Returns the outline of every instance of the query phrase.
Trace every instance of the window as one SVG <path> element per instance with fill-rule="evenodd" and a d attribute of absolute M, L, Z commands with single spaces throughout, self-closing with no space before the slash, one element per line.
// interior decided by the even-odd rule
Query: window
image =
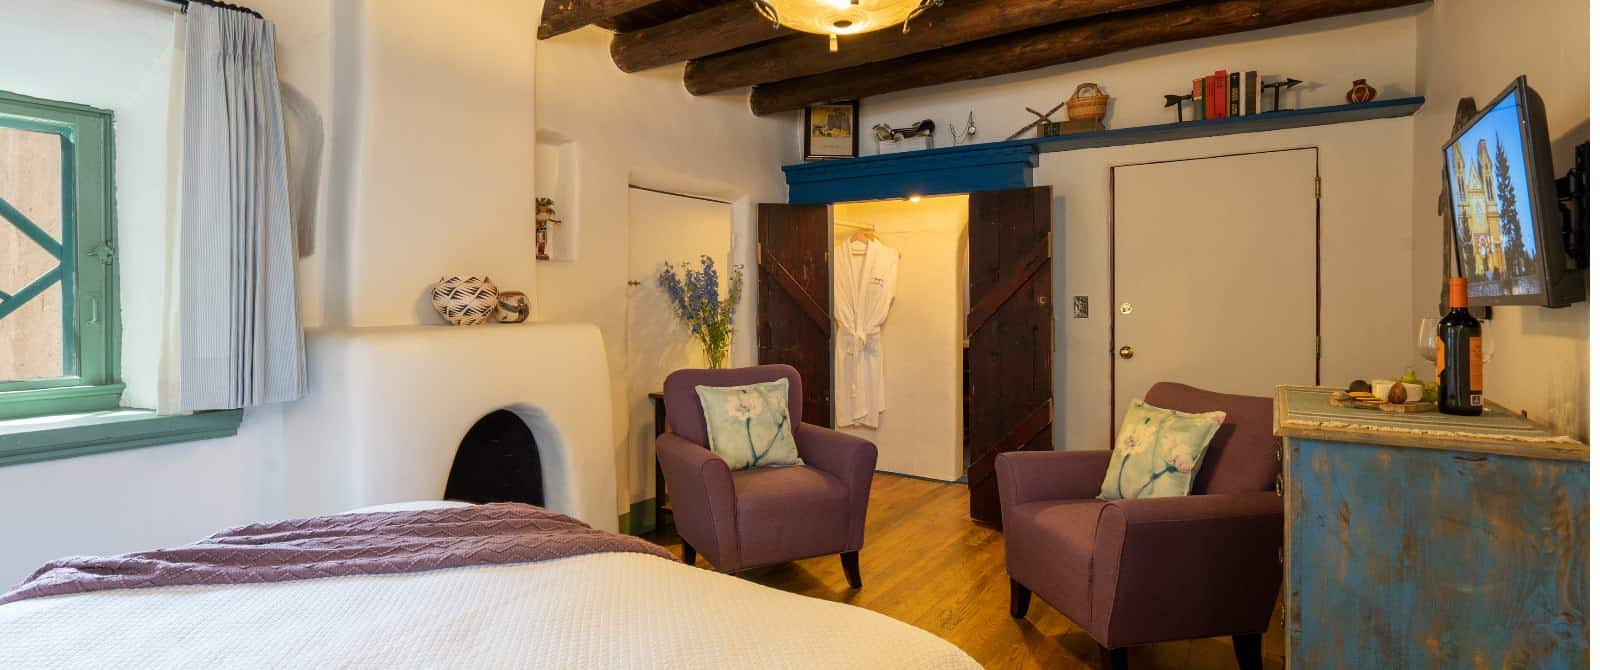
<path fill-rule="evenodd" d="M 115 408 L 120 398 L 113 184 L 113 137 L 111 112 L 81 105 L 37 99 L 0 91 L 0 420 L 51 413 L 83 412 Z"/>

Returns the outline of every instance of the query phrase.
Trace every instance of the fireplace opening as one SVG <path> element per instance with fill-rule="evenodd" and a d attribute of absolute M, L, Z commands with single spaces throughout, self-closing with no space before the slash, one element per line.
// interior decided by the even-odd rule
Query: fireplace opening
<path fill-rule="evenodd" d="M 444 495 L 444 499 L 475 503 L 518 502 L 544 506 L 544 496 L 542 474 L 537 446 L 533 433 L 519 416 L 507 410 L 496 410 L 477 421 L 462 440 L 451 468 Z"/>

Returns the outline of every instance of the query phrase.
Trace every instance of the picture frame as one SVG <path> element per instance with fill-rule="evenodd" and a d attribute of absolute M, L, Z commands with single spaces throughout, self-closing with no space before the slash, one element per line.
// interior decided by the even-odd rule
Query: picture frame
<path fill-rule="evenodd" d="M 802 131 L 804 139 L 804 160 L 826 160 L 854 158 L 860 156 L 860 109 L 859 100 L 849 100 L 805 106 L 802 122 Z"/>

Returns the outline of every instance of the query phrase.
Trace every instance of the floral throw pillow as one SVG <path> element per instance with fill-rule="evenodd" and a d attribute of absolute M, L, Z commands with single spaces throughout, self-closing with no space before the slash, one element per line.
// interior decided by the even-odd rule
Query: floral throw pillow
<path fill-rule="evenodd" d="M 1110 464 L 1102 485 L 1100 499 L 1109 500 L 1187 496 L 1209 443 L 1225 419 L 1226 414 L 1220 411 L 1192 414 L 1156 407 L 1136 399 L 1130 406 L 1116 440 Z"/>
<path fill-rule="evenodd" d="M 704 410 L 711 450 L 724 460 L 733 471 L 757 467 L 776 467 L 802 464 L 794 438 L 788 406 L 789 382 L 787 378 L 774 381 L 734 387 L 695 386 Z"/>

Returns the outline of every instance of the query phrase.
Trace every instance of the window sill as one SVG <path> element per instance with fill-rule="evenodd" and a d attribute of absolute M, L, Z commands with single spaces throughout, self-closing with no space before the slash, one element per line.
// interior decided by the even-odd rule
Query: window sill
<path fill-rule="evenodd" d="M 162 416 L 147 410 L 115 409 L 103 411 L 0 420 L 0 467 L 190 441 L 234 436 L 242 420 L 242 410 L 213 411 L 188 415 Z"/>

